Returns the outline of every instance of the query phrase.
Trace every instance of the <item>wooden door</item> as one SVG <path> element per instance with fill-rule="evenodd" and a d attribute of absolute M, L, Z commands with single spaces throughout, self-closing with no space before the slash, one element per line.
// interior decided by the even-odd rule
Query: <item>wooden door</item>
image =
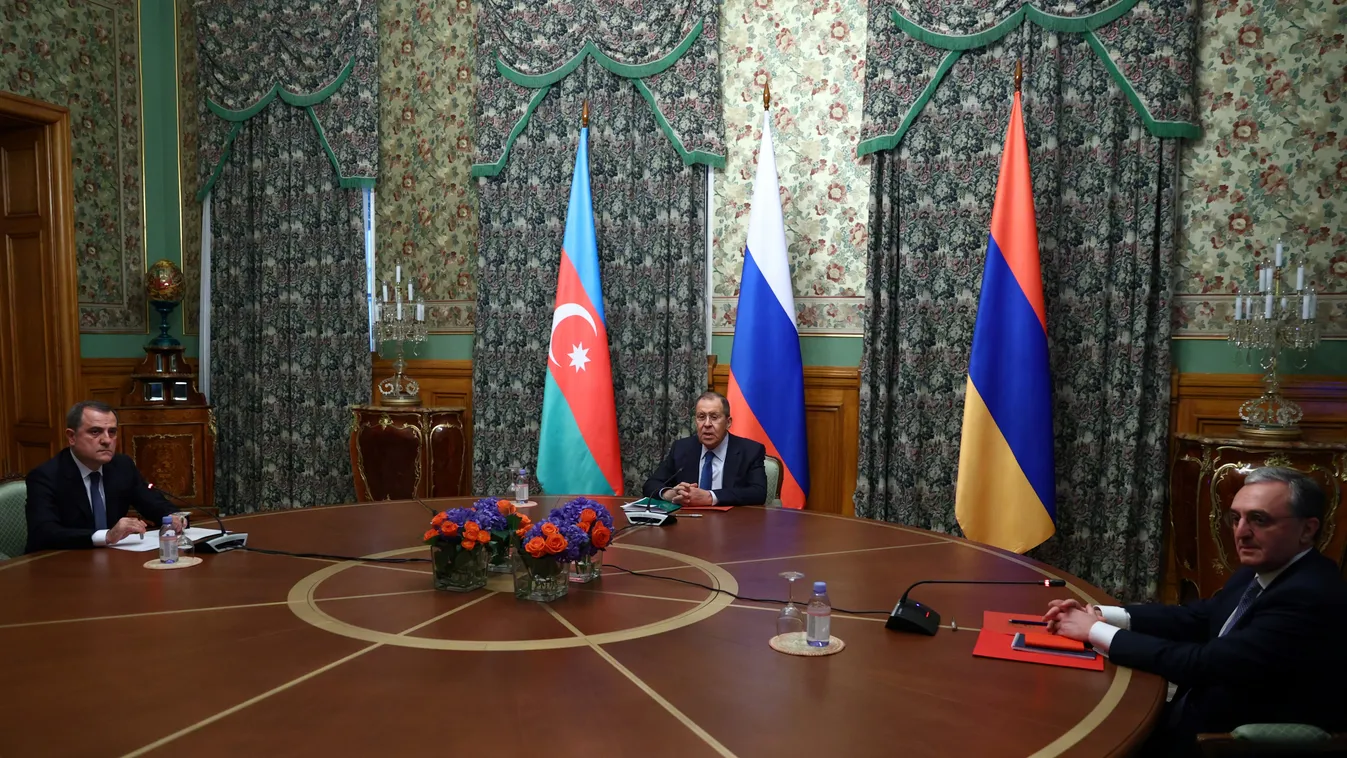
<path fill-rule="evenodd" d="M 46 131 L 42 126 L 13 125 L 0 131 L 0 296 L 0 404 L 0 474 L 12 472 L 25 473 L 54 455 L 63 446 L 62 389 L 58 373 L 58 336 L 48 318 L 58 310 L 56 273 L 52 264 L 52 242 L 49 231 L 52 223 L 51 179 Z"/>

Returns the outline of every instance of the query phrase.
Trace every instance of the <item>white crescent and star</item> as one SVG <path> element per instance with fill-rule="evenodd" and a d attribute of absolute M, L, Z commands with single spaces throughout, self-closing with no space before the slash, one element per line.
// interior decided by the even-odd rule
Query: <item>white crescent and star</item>
<path fill-rule="evenodd" d="M 557 328 L 566 318 L 577 316 L 583 318 L 590 326 L 597 337 L 597 326 L 591 314 L 583 307 L 576 303 L 572 302 L 559 305 L 554 312 L 552 327 L 553 337 Z M 592 360 L 587 357 L 588 350 L 581 345 L 574 345 L 573 350 L 568 356 L 571 360 L 571 366 L 578 370 L 583 370 L 586 363 Z M 560 367 L 561 365 L 556 359 L 552 349 L 551 339 L 549 339 L 549 360 Z"/>

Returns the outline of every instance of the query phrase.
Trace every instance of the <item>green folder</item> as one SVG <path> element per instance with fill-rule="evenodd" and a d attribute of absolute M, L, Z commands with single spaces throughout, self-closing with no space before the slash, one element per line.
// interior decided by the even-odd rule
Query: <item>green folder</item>
<path fill-rule="evenodd" d="M 661 499 L 648 497 L 644 497 L 629 504 L 634 505 L 644 506 L 649 510 L 661 511 L 667 513 L 672 513 L 680 509 L 683 506 Z"/>

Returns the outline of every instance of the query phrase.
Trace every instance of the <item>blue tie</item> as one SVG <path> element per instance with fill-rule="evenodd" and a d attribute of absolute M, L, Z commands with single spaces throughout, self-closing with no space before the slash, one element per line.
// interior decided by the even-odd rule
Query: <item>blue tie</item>
<path fill-rule="evenodd" d="M 1241 597 L 1235 609 L 1221 630 L 1219 636 L 1225 636 L 1235 625 L 1261 592 L 1263 588 L 1256 577 L 1250 584 Z"/>
<path fill-rule="evenodd" d="M 705 456 L 700 478 L 699 487 L 704 490 L 711 490 L 713 478 L 713 464 L 716 459 L 714 452 L 708 451 Z"/>
<path fill-rule="evenodd" d="M 89 475 L 91 507 L 93 512 L 96 530 L 104 530 L 108 528 L 105 505 L 100 485 L 101 473 L 92 471 Z"/>

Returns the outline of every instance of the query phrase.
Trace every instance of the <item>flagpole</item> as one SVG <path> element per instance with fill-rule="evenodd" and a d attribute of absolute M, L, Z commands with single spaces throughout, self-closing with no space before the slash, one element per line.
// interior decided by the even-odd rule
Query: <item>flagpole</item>
<path fill-rule="evenodd" d="M 770 91 L 770 85 L 769 81 L 764 83 L 763 103 L 764 111 L 769 110 L 771 98 Z"/>
<path fill-rule="evenodd" d="M 1021 93 L 1022 73 L 1022 62 L 1017 59 L 1014 76 L 1014 89 L 1015 93 Z"/>
<path fill-rule="evenodd" d="M 587 128 L 589 125 L 589 103 L 587 99 L 583 101 L 582 112 L 582 128 Z"/>

